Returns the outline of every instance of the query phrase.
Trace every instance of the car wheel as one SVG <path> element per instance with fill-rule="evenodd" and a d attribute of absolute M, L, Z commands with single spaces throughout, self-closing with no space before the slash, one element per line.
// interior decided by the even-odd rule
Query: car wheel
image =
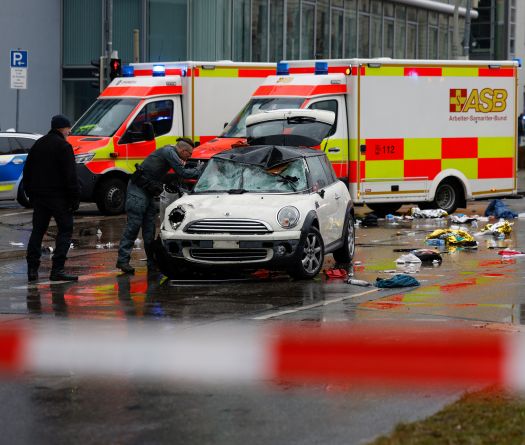
<path fill-rule="evenodd" d="M 334 259 L 340 263 L 349 263 L 352 261 L 355 251 L 355 226 L 354 217 L 351 215 L 349 215 L 347 223 L 345 230 L 343 234 L 344 238 L 344 243 L 342 247 L 333 252 Z"/>
<path fill-rule="evenodd" d="M 96 203 L 99 211 L 105 215 L 117 215 L 124 212 L 125 206 L 127 184 L 121 178 L 110 178 L 102 181 L 100 185 L 98 186 L 95 198 L 96 198 Z"/>
<path fill-rule="evenodd" d="M 392 214 L 396 212 L 402 205 L 402 203 L 367 203 L 366 205 L 379 217 L 383 217 L 388 214 Z"/>
<path fill-rule="evenodd" d="M 289 274 L 294 278 L 299 279 L 310 279 L 315 277 L 320 271 L 322 267 L 324 259 L 324 244 L 320 232 L 315 227 L 311 227 L 307 235 L 303 244 L 299 247 L 298 258 L 293 268 L 289 270 Z"/>
<path fill-rule="evenodd" d="M 461 197 L 461 193 L 456 185 L 451 181 L 445 180 L 438 185 L 433 203 L 433 208 L 439 208 L 445 211 L 450 214 L 454 212 L 458 208 Z"/>
<path fill-rule="evenodd" d="M 23 186 L 23 182 L 21 181 L 19 185 L 18 191 L 17 194 L 17 202 L 22 206 L 26 208 L 30 208 L 32 207 Z"/>

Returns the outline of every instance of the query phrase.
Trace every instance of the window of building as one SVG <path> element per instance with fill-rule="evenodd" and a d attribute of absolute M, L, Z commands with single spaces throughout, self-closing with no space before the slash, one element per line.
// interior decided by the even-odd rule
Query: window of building
<path fill-rule="evenodd" d="M 148 42 L 149 44 L 149 55 L 148 59 L 154 61 L 164 61 L 187 60 L 187 0 L 149 0 L 148 4 L 149 30 Z"/>
<path fill-rule="evenodd" d="M 301 57 L 303 59 L 315 59 L 315 42 L 316 38 L 315 29 L 315 3 L 312 3 L 303 1 L 301 8 Z"/>
<path fill-rule="evenodd" d="M 394 5 L 389 3 L 383 3 L 383 48 L 382 55 L 385 57 L 389 57 L 393 58 L 394 56 Z"/>
<path fill-rule="evenodd" d="M 317 0 L 316 5 L 316 50 L 315 57 L 318 59 L 325 59 L 330 57 L 330 25 L 329 2 L 328 0 Z"/>
<path fill-rule="evenodd" d="M 343 50 L 344 28 L 344 10 L 340 8 L 331 7 L 331 47 L 330 58 L 343 58 Z"/>
<path fill-rule="evenodd" d="M 345 9 L 344 38 L 344 56 L 348 58 L 352 58 L 357 56 L 357 17 L 356 6 L 357 8 L 356 0 L 345 0 Z"/>
<path fill-rule="evenodd" d="M 395 11 L 396 16 L 395 25 L 395 57 L 400 59 L 405 58 L 406 42 L 406 8 L 403 6 L 397 5 Z"/>
<path fill-rule="evenodd" d="M 372 0 L 371 5 L 371 15 L 370 24 L 371 28 L 370 33 L 371 42 L 370 43 L 370 57 L 382 57 L 382 34 L 383 30 L 382 23 L 382 19 L 381 2 L 377 0 Z"/>
<path fill-rule="evenodd" d="M 251 0 L 233 0 L 233 59 L 237 61 L 250 61 L 251 57 L 250 53 L 251 47 Z"/>
<path fill-rule="evenodd" d="M 285 55 L 283 51 L 283 38 L 284 16 L 284 3 L 280 0 L 270 0 L 270 27 L 271 29 L 269 33 L 270 41 L 269 61 L 277 62 L 285 58 Z"/>
<path fill-rule="evenodd" d="M 118 50 L 118 54 L 124 63 L 128 63 L 133 62 L 133 29 L 141 29 L 142 19 L 142 0 L 113 0 L 113 48 Z M 139 40 L 139 47 L 140 47 L 140 38 Z M 140 48 L 139 53 L 141 53 Z"/>
<path fill-rule="evenodd" d="M 429 22 L 428 33 L 428 59 L 437 59 L 438 57 L 438 14 L 434 12 L 429 12 L 428 17 Z"/>
<path fill-rule="evenodd" d="M 286 26 L 286 52 L 285 59 L 300 59 L 300 0 L 288 0 L 287 3 Z"/>
<path fill-rule="evenodd" d="M 370 15 L 367 13 L 363 13 L 359 12 L 359 20 L 358 27 L 359 25 L 358 41 L 359 49 L 358 53 L 358 57 L 365 58 L 370 57 Z"/>
<path fill-rule="evenodd" d="M 260 62 L 268 61 L 268 0 L 252 0 L 252 27 L 251 31 L 252 35 L 251 44 L 252 42 L 251 61 Z"/>
<path fill-rule="evenodd" d="M 448 16 L 440 14 L 439 19 L 439 59 L 448 59 L 448 50 L 449 46 L 448 42 L 449 34 Z"/>
<path fill-rule="evenodd" d="M 428 12 L 425 10 L 418 10 L 418 48 L 417 57 L 420 59 L 425 59 L 429 58 L 428 53 Z"/>

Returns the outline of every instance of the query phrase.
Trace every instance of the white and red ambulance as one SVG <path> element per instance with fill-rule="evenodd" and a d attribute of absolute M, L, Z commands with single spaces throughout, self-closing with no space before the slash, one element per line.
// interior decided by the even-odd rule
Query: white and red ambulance
<path fill-rule="evenodd" d="M 82 201 L 94 201 L 104 214 L 115 214 L 123 212 L 128 175 L 135 170 L 135 164 L 139 163 L 155 149 L 174 142 L 179 136 L 187 136 L 200 143 L 214 138 L 233 117 L 267 76 L 275 73 L 275 63 L 237 63 L 225 61 L 221 62 L 183 62 L 156 64 L 149 63 L 135 64 L 123 67 L 123 76 L 112 81 L 95 102 L 74 125 L 69 140 L 74 149 L 81 186 Z"/>
<path fill-rule="evenodd" d="M 289 61 L 278 64 L 277 75 L 268 77 L 237 116 L 226 128 L 219 138 L 201 146 L 194 153 L 195 159 L 205 159 L 245 137 L 245 119 L 250 114 L 267 109 L 286 108 L 303 108 L 329 110 L 336 113 L 336 122 L 331 136 L 323 141 L 320 148 L 326 152 L 339 178 L 347 183 L 354 203 L 365 203 L 380 213 L 393 212 L 404 203 L 430 203 L 451 212 L 470 199 L 514 194 L 517 190 L 516 168 L 517 152 L 517 91 L 518 61 L 467 61 L 364 59 L 343 60 L 313 61 Z"/>

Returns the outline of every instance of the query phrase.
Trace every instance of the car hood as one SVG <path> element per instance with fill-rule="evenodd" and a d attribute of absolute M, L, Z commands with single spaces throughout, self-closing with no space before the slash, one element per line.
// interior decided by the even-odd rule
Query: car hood
<path fill-rule="evenodd" d="M 313 195 L 307 194 L 261 194 L 247 193 L 242 195 L 218 194 L 198 194 L 186 195 L 169 205 L 166 210 L 165 218 L 167 218 L 172 210 L 179 206 L 183 207 L 186 213 L 186 222 L 193 220 L 208 218 L 242 218 L 263 220 L 271 223 L 275 221 L 277 212 L 282 208 L 289 205 L 293 205 L 301 212 L 301 220 L 312 207 Z"/>

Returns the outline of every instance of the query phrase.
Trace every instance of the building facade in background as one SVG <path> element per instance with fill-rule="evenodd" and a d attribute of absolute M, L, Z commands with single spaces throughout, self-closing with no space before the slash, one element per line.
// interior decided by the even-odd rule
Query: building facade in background
<path fill-rule="evenodd" d="M 317 59 L 367 57 L 450 59 L 456 57 L 454 42 L 454 6 L 457 0 L 112 0 L 112 46 L 125 64 L 132 62 L 137 52 L 139 61 L 225 60 L 261 62 L 288 59 Z M 31 26 L 27 26 L 24 17 L 36 10 L 41 0 L 22 0 L 9 6 L 7 16 L 4 12 L 0 22 L 9 39 L 0 43 L 7 64 L 8 49 L 20 47 L 41 55 L 39 65 L 30 65 L 28 90 L 24 94 L 24 100 L 34 104 L 32 121 L 24 121 L 24 108 L 21 109 L 21 128 L 42 132 L 49 115 L 60 111 L 76 120 L 98 96 L 98 90 L 90 85 L 94 82 L 92 62 L 106 53 L 109 36 L 107 30 L 109 0 L 46 0 L 44 16 L 55 17 L 55 21 L 38 20 Z M 514 0 L 479 0 L 479 17 L 472 19 L 471 59 L 505 59 L 524 56 L 525 2 Z M 32 77 L 43 71 L 52 74 L 52 88 L 33 89 Z M 0 123 L 5 129 L 14 118 L 11 101 L 6 105 L 0 101 Z M 464 39 L 465 12 L 463 8 L 458 21 L 459 41 Z M 7 68 L 0 68 L 0 72 L 6 79 L 0 89 L 10 96 Z M 24 42 L 17 41 L 18 29 L 24 29 Z M 134 30 L 138 30 L 138 45 L 134 45 Z M 467 0 L 458 0 L 462 8 Z M 56 111 L 56 100 L 62 109 Z M 47 36 L 57 36 L 48 41 Z"/>

